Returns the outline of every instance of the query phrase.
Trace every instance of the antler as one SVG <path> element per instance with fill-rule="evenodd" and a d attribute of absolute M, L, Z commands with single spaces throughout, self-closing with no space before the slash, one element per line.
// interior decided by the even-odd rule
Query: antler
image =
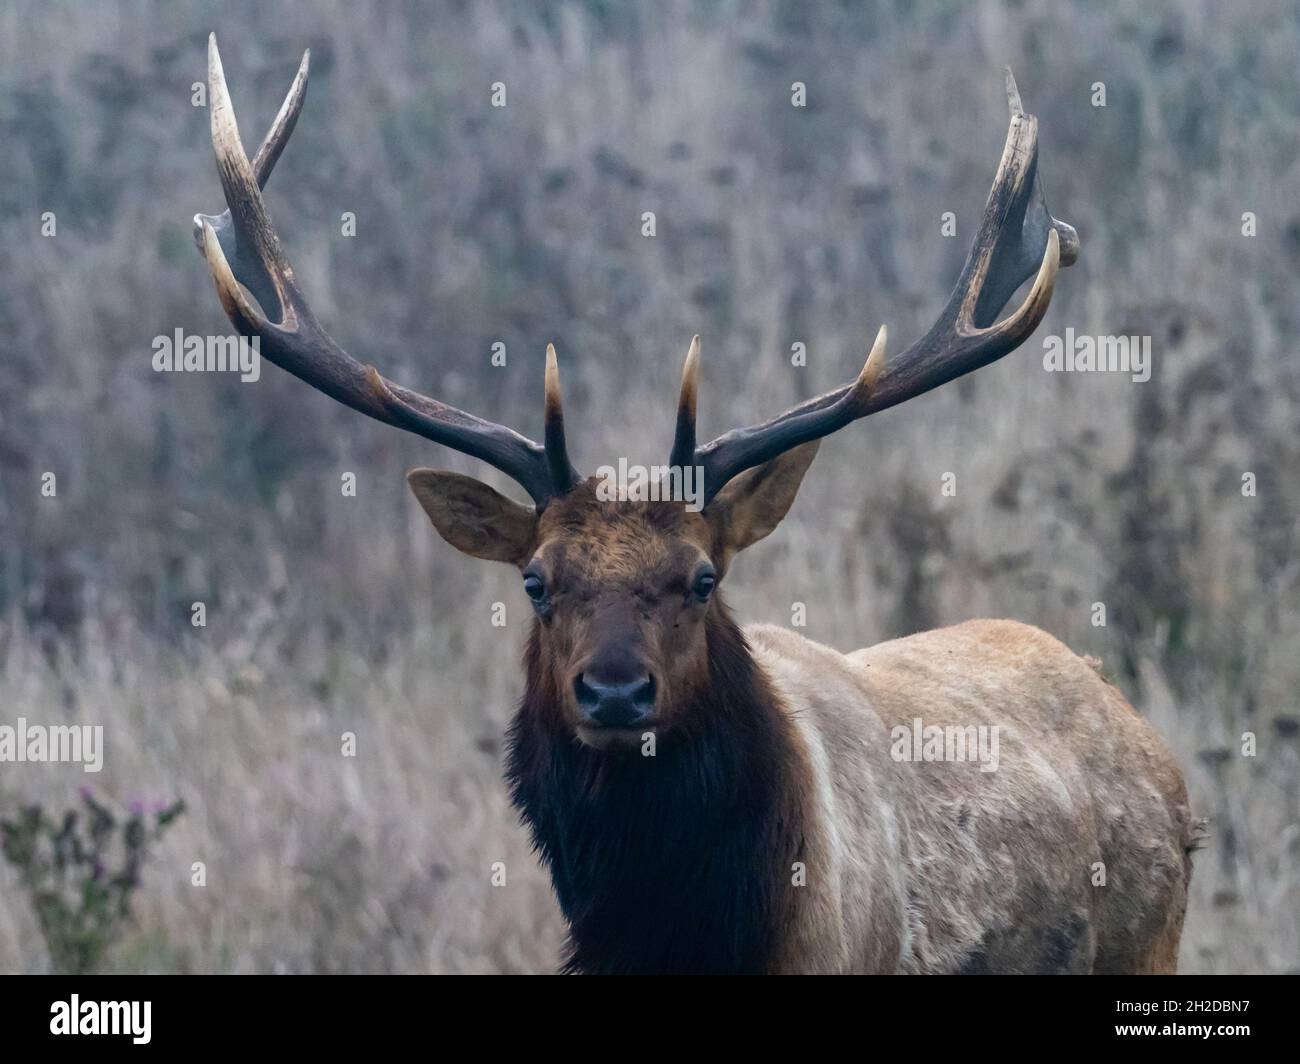
<path fill-rule="evenodd" d="M 308 384 L 359 412 L 488 462 L 521 484 L 541 510 L 550 499 L 569 490 L 581 479 L 567 457 L 555 349 L 548 346 L 545 397 L 545 447 L 502 425 L 490 422 L 384 379 L 374 368 L 360 364 L 333 341 L 311 313 L 268 216 L 261 191 L 297 122 L 306 93 L 310 53 L 306 52 L 287 96 L 251 165 L 242 146 L 214 34 L 209 37 L 209 79 L 212 140 L 228 210 L 217 216 L 195 215 L 195 238 L 210 266 L 223 307 L 240 334 L 258 339 L 261 354 Z"/>
<path fill-rule="evenodd" d="M 800 404 L 762 424 L 731 431 L 696 449 L 694 445 L 699 346 L 693 343 L 684 374 L 671 464 L 702 466 L 705 502 L 738 474 L 799 445 L 829 435 L 853 421 L 912 398 L 1003 357 L 1030 337 L 1048 308 L 1058 267 L 1073 264 L 1079 253 L 1079 237 L 1072 227 L 1053 218 L 1047 210 L 1037 170 L 1037 118 L 1024 113 L 1014 78 L 1008 68 L 1006 82 L 1011 118 L 1005 147 L 976 238 L 948 302 L 930 331 L 894 359 L 885 359 L 886 330 L 882 327 L 861 372 L 853 382 Z M 1003 321 L 995 320 L 1010 296 L 1037 270 L 1037 276 L 1023 304 Z"/>

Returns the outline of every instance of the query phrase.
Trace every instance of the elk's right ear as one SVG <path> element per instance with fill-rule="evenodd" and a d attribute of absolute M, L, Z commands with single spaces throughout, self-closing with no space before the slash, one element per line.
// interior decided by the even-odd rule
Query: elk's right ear
<path fill-rule="evenodd" d="M 481 559 L 506 562 L 522 567 L 527 564 L 535 550 L 538 516 L 535 509 L 510 500 L 485 483 L 458 473 L 420 468 L 408 473 L 407 478 L 413 492 L 442 538 L 462 552 Z"/>

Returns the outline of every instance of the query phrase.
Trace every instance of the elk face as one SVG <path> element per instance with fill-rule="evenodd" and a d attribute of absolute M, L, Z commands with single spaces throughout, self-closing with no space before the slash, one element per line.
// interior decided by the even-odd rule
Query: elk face
<path fill-rule="evenodd" d="M 710 680 L 707 631 L 711 613 L 722 609 L 717 590 L 735 553 L 771 532 L 786 513 L 818 444 L 802 446 L 733 480 L 702 512 L 689 511 L 681 501 L 598 500 L 592 480 L 551 501 L 542 513 L 509 500 L 479 481 L 457 474 L 417 469 L 407 479 L 441 536 L 468 555 L 515 564 L 522 574 L 522 591 L 538 619 L 536 636 L 543 682 L 562 714 L 564 727 L 590 747 L 608 749 L 638 746 L 648 732 L 659 734 L 690 725 L 689 712 Z"/>

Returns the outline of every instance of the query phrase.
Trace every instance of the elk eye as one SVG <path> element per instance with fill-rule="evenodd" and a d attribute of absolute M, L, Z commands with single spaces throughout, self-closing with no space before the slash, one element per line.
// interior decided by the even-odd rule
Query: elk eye
<path fill-rule="evenodd" d="M 697 575 L 693 587 L 693 593 L 701 600 L 707 599 L 714 589 L 716 585 L 716 574 L 711 570 L 706 570 Z"/>
<path fill-rule="evenodd" d="M 535 602 L 540 601 L 546 595 L 545 586 L 540 576 L 535 573 L 526 573 L 524 576 L 524 588 L 527 595 Z"/>

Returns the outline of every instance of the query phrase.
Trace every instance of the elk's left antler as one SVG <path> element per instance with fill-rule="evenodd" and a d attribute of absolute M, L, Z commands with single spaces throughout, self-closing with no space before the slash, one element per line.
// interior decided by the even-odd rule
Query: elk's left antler
<path fill-rule="evenodd" d="M 976 238 L 952 294 L 934 326 L 896 358 L 886 358 L 886 330 L 882 327 L 860 374 L 853 382 L 804 402 L 762 424 L 731 431 L 701 446 L 695 447 L 695 414 L 698 385 L 698 340 L 693 342 L 684 373 L 671 465 L 702 466 L 706 502 L 738 474 L 799 445 L 829 435 L 853 421 L 912 398 L 1001 358 L 1024 342 L 1041 321 L 1050 301 L 1058 267 L 1071 265 L 1079 256 L 1079 236 L 1071 226 L 1053 218 L 1047 210 L 1038 173 L 1037 118 L 1024 112 L 1014 78 L 1008 68 L 1006 82 L 1011 118 L 1005 147 Z M 1004 320 L 995 320 L 1008 299 L 1036 271 L 1036 278 L 1024 302 Z"/>

